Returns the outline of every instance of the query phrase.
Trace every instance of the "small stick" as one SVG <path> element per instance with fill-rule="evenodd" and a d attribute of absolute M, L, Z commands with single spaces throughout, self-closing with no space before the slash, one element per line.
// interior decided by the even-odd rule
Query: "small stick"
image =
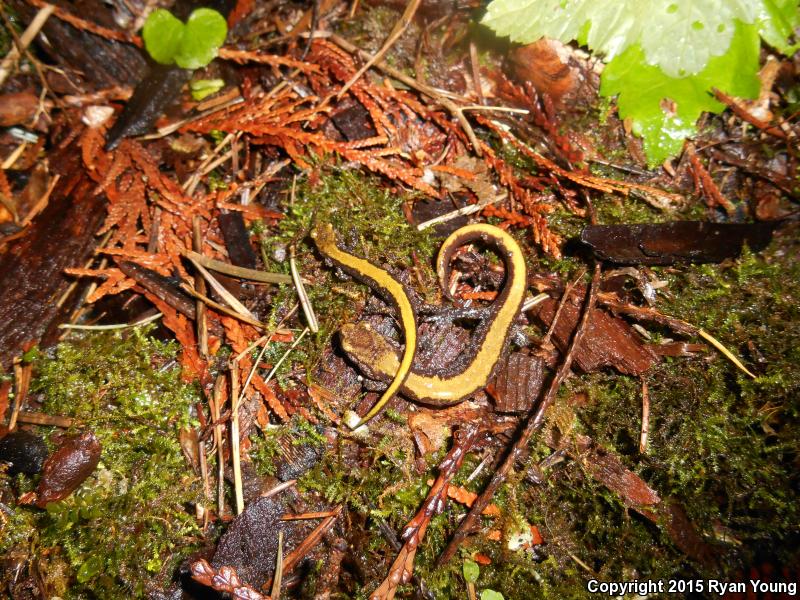
<path fill-rule="evenodd" d="M 319 332 L 319 325 L 311 302 L 306 291 L 296 263 L 296 249 L 294 244 L 290 245 L 290 268 L 292 279 L 296 289 L 300 303 L 307 321 L 309 329 L 314 333 Z M 294 204 L 296 188 L 296 176 L 294 176 L 292 181 L 290 205 Z M 315 0 L 315 7 L 317 1 Z"/>
<path fill-rule="evenodd" d="M 218 294 L 223 298 L 234 311 L 253 320 L 257 320 L 253 314 L 237 299 L 212 275 L 196 260 L 189 256 L 190 260 L 214 290 Z"/>
<path fill-rule="evenodd" d="M 474 40 L 470 40 L 469 45 L 469 55 L 473 81 L 473 87 L 480 106 L 485 105 L 485 99 L 482 93 L 480 75 L 480 69 L 477 50 L 477 47 Z"/>
<path fill-rule="evenodd" d="M 200 178 L 198 174 L 202 171 L 219 156 L 220 151 L 226 146 L 231 143 L 235 135 L 234 133 L 229 133 L 213 148 L 211 152 L 199 166 L 195 170 L 189 178 L 182 186 L 184 192 L 187 192 L 191 188 L 193 188 L 195 183 L 193 180 Z M 187 195 L 191 195 L 190 191 Z"/>
<path fill-rule="evenodd" d="M 231 385 L 231 416 L 230 425 L 231 447 L 231 453 L 237 514 L 241 514 L 244 509 L 244 505 L 240 457 L 239 428 L 239 377 L 238 362 L 233 362 L 230 367 Z"/>
<path fill-rule="evenodd" d="M 649 429 L 650 404 L 649 391 L 646 381 L 642 380 L 642 418 L 639 451 L 643 454 L 647 453 L 647 448 Z"/>
<path fill-rule="evenodd" d="M 526 312 L 535 306 L 539 304 L 550 297 L 548 293 L 541 293 L 533 297 L 526 298 L 520 311 L 522 313 Z"/>
<path fill-rule="evenodd" d="M 755 380 L 756 375 L 749 371 L 733 353 L 720 342 L 718 340 L 702 329 L 697 329 L 697 334 L 705 339 L 721 352 L 726 357 L 738 368 Z"/>
<path fill-rule="evenodd" d="M 283 530 L 278 530 L 278 546 L 276 560 L 275 576 L 274 577 L 270 596 L 272 600 L 279 600 L 283 573 Z"/>
<path fill-rule="evenodd" d="M 183 254 L 191 260 L 196 262 L 211 270 L 235 277 L 265 283 L 292 283 L 292 277 L 287 275 L 278 273 L 271 273 L 229 264 L 221 261 L 204 256 L 197 251 L 187 251 Z"/>
<path fill-rule="evenodd" d="M 292 334 L 293 332 L 287 329 L 283 329 L 282 326 L 296 311 L 300 304 L 295 304 L 291 310 L 286 314 L 273 331 L 269 332 L 253 342 L 233 359 L 236 360 L 241 360 L 242 357 L 250 353 L 254 349 L 266 341 L 271 340 L 272 336 L 279 333 L 282 334 Z"/>
<path fill-rule="evenodd" d="M 265 498 L 269 498 L 295 485 L 296 481 L 295 479 L 280 483 L 268 491 L 263 493 L 260 497 Z"/>
<path fill-rule="evenodd" d="M 596 302 L 600 279 L 600 265 L 596 263 L 589 291 L 588 298 L 584 305 L 583 312 L 563 361 L 551 382 L 537 409 L 531 409 L 522 424 L 520 435 L 504 457 L 503 461 L 484 490 L 475 501 L 466 517 L 462 520 L 447 546 L 438 559 L 437 564 L 442 565 L 449 561 L 463 541 L 472 531 L 479 517 L 491 500 L 494 493 L 505 480 L 518 457 L 523 453 L 533 433 L 541 428 L 547 410 L 555 398 L 562 383 L 569 373 L 576 349 L 580 344 L 586 332 L 590 314 Z"/>
<path fill-rule="evenodd" d="M 221 425 L 218 424 L 213 426 L 213 434 L 214 440 L 217 450 L 217 492 L 218 514 L 221 519 L 224 514 L 224 455 L 222 446 L 223 440 Z M 215 383 L 213 394 L 209 398 L 209 402 L 213 423 L 219 423 L 220 419 L 220 409 L 224 392 L 225 379 L 223 375 L 219 375 Z"/>
<path fill-rule="evenodd" d="M 19 359 L 15 359 L 13 366 L 16 390 L 12 412 L 7 430 L 12 431 L 16 428 L 16 424 L 21 408 L 27 397 L 30 381 L 32 368 L 30 364 L 24 366 Z"/>
<path fill-rule="evenodd" d="M 27 226 L 47 205 L 50 197 L 55 187 L 61 178 L 61 174 L 56 174 L 51 181 L 47 189 L 43 195 L 31 209 L 20 224 L 23 227 Z"/>
<path fill-rule="evenodd" d="M 277 370 L 285 360 L 288 356 L 300 342 L 303 338 L 309 331 L 309 329 L 307 326 L 301 333 L 291 346 L 281 357 L 276 363 L 268 374 L 264 380 L 265 384 L 269 382 L 274 375 Z"/>
<path fill-rule="evenodd" d="M 577 278 L 566 287 L 565 291 L 560 300 L 557 308 L 547 332 L 540 342 L 540 347 L 546 347 L 550 345 L 550 340 L 559 319 L 564 306 L 572 294 L 573 290 L 585 273 L 583 269 Z"/>
<path fill-rule="evenodd" d="M 24 141 L 20 143 L 2 163 L 0 166 L 4 171 L 10 169 L 23 153 L 28 145 L 28 141 Z"/>
<path fill-rule="evenodd" d="M 53 426 L 66 429 L 72 426 L 74 419 L 67 417 L 55 415 L 50 415 L 45 413 L 28 411 L 19 411 L 17 419 L 19 423 L 33 424 L 38 425 Z"/>
<path fill-rule="evenodd" d="M 461 111 L 468 111 L 501 112 L 524 115 L 528 115 L 530 112 L 529 110 L 509 107 L 497 106 L 471 105 L 461 107 Z"/>
<path fill-rule="evenodd" d="M 299 514 L 287 514 L 283 515 L 280 519 L 282 521 L 307 520 L 322 518 L 325 518 L 336 515 L 335 511 L 323 511 L 319 512 L 311 512 Z"/>
<path fill-rule="evenodd" d="M 297 253 L 293 244 L 290 248 L 290 266 L 291 274 L 298 296 L 302 308 L 308 324 L 308 328 L 314 333 L 319 332 L 319 324 L 312 304 L 305 289 L 303 282 L 296 264 L 295 254 Z"/>
<path fill-rule="evenodd" d="M 417 230 L 421 231 L 434 225 L 449 221 L 460 216 L 465 216 L 478 212 L 487 206 L 497 203 L 506 199 L 509 195 L 505 192 L 493 198 L 481 201 L 475 204 L 471 204 L 421 223 L 417 225 Z"/>
<path fill-rule="evenodd" d="M 198 298 L 196 300 L 196 326 L 199 352 L 202 357 L 208 357 L 208 328 L 206 310 L 206 304 Z M 202 236 L 200 226 L 200 217 L 195 215 L 192 222 L 192 231 L 193 235 L 192 240 L 193 249 L 197 254 L 202 254 Z M 205 281 L 200 274 L 196 274 L 194 284 L 198 292 L 205 295 L 207 293 L 206 288 Z"/>
<path fill-rule="evenodd" d="M 332 516 L 328 517 L 315 528 L 295 549 L 284 558 L 283 565 L 283 570 L 284 574 L 292 571 L 295 567 L 322 538 L 332 527 L 342 510 L 342 506 L 338 504 L 332 511 Z"/>
<path fill-rule="evenodd" d="M 143 318 L 138 321 L 131 323 L 125 323 L 98 325 L 87 325 L 81 324 L 63 323 L 58 325 L 58 329 L 84 330 L 93 331 L 103 331 L 124 329 L 137 327 L 151 323 L 159 319 L 163 316 L 161 312 L 157 312 L 154 314 Z"/>
<path fill-rule="evenodd" d="M 267 329 L 267 325 L 258 320 L 239 313 L 228 307 L 218 303 L 204 295 L 199 293 L 186 283 L 182 283 L 179 287 L 192 296 L 199 299 L 216 310 L 265 331 Z"/>
<path fill-rule="evenodd" d="M 212 497 L 211 486 L 208 468 L 208 463 L 206 453 L 206 440 L 199 439 L 198 442 L 198 450 L 201 476 L 203 483 L 203 490 L 205 499 L 208 503 L 212 503 Z M 204 531 L 208 523 L 209 512 L 206 507 L 208 505 L 201 505 L 204 522 Z"/>

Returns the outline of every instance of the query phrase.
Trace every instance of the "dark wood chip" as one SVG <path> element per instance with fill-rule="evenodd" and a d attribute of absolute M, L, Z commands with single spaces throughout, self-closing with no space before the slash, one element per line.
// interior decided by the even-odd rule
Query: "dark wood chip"
<path fill-rule="evenodd" d="M 74 307 L 78 294 L 74 294 L 68 301 L 60 305 L 56 302 L 75 279 L 64 275 L 65 268 L 82 266 L 92 254 L 97 243 L 95 234 L 105 216 L 105 196 L 93 193 L 96 186 L 80 165 L 80 153 L 74 144 L 54 154 L 50 160 L 52 172 L 62 174 L 62 178 L 53 190 L 46 208 L 18 238 L 0 251 L 0 368 L 8 368 L 13 357 L 18 355 L 26 342 L 33 341 L 47 345 L 55 341 L 59 333 L 56 325 L 64 319 Z"/>
<path fill-rule="evenodd" d="M 605 261 L 620 264 L 667 265 L 681 262 L 714 263 L 738 256 L 746 242 L 753 251 L 763 250 L 771 240 L 773 231 L 782 222 L 767 222 L 747 224 L 737 224 L 684 221 L 658 224 L 595 225 L 586 227 L 582 232 L 580 238 L 583 243 L 589 246 L 597 257 Z"/>
<path fill-rule="evenodd" d="M 231 261 L 234 265 L 251 269 L 256 269 L 256 255 L 250 243 L 250 237 L 245 225 L 244 219 L 241 212 L 235 211 L 222 213 L 218 217 L 219 226 L 224 239 L 226 248 Z"/>
<path fill-rule="evenodd" d="M 623 374 L 640 375 L 650 369 L 659 359 L 653 351 L 639 341 L 632 329 L 623 319 L 613 316 L 601 309 L 592 309 L 585 338 L 575 352 L 575 364 L 582 372 L 592 372 L 610 366 Z M 580 308 L 572 302 L 578 297 L 574 293 L 570 300 L 566 302 L 556 324 L 552 338 L 557 348 L 562 352 L 566 350 L 580 315 Z M 557 310 L 558 302 L 553 299 L 547 299 L 534 309 L 533 316 L 543 327 L 549 327 Z"/>
<path fill-rule="evenodd" d="M 511 354 L 498 365 L 494 381 L 486 388 L 494 400 L 497 412 L 514 413 L 523 413 L 528 411 L 539 396 L 544 382 L 544 360 L 540 357 L 521 352 L 516 352 Z"/>

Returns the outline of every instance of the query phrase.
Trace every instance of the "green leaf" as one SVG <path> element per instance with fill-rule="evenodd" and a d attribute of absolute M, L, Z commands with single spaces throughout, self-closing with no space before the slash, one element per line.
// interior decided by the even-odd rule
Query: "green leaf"
<path fill-rule="evenodd" d="M 77 580 L 81 583 L 85 583 L 95 578 L 101 571 L 103 567 L 103 563 L 102 558 L 98 555 L 92 555 L 81 564 L 77 572 Z"/>
<path fill-rule="evenodd" d="M 499 592 L 489 589 L 487 589 L 482 591 L 480 596 L 480 600 L 504 600 L 504 596 Z"/>
<path fill-rule="evenodd" d="M 190 82 L 190 87 L 192 98 L 196 101 L 200 101 L 208 96 L 217 92 L 224 87 L 225 83 L 223 79 L 202 79 L 198 80 L 194 80 Z"/>
<path fill-rule="evenodd" d="M 631 47 L 609 63 L 602 74 L 600 92 L 604 96 L 618 95 L 617 103 L 620 117 L 632 119 L 634 132 L 642 137 L 650 165 L 655 165 L 680 152 L 685 138 L 693 136 L 696 132 L 695 123 L 703 111 L 719 112 L 725 107 L 712 96 L 712 89 L 717 88 L 737 97 L 753 98 L 758 95 L 760 84 L 758 78 L 759 39 L 756 27 L 737 22 L 729 50 L 721 56 L 713 58 L 701 72 L 693 76 L 677 78 L 669 76 L 657 67 L 648 64 L 643 49 L 637 45 Z"/>
<path fill-rule="evenodd" d="M 227 33 L 227 23 L 220 13 L 214 10 L 200 7 L 192 12 L 186 24 L 186 28 L 177 53 L 175 55 L 175 61 L 180 67 L 188 69 L 195 69 L 206 66 L 216 57 L 219 47 L 224 43 Z"/>
<path fill-rule="evenodd" d="M 790 4 L 797 5 L 797 0 L 624 0 L 608 1 L 586 0 L 492 0 L 482 21 L 499 35 L 508 36 L 515 42 L 531 43 L 546 35 L 566 43 L 577 39 L 610 60 L 638 43 L 646 56 L 646 64 L 657 66 L 673 78 L 702 72 L 712 57 L 721 56 L 729 48 L 737 20 L 750 24 L 758 22 L 777 24 L 773 37 L 785 39 L 791 33 Z"/>
<path fill-rule="evenodd" d="M 465 579 L 467 583 L 475 583 L 479 577 L 480 571 L 479 565 L 474 561 L 469 559 L 465 559 L 462 567 L 464 579 Z"/>
<path fill-rule="evenodd" d="M 182 22 L 165 9 L 157 9 L 148 16 L 143 28 L 142 35 L 146 50 L 155 61 L 161 64 L 172 64 L 183 39 L 185 27 Z"/>
<path fill-rule="evenodd" d="M 787 40 L 794 34 L 794 30 L 800 25 L 800 2 L 796 0 L 763 0 L 763 9 L 759 14 L 760 34 L 766 42 L 784 54 L 790 56 L 800 48 L 800 41 L 790 45 Z"/>

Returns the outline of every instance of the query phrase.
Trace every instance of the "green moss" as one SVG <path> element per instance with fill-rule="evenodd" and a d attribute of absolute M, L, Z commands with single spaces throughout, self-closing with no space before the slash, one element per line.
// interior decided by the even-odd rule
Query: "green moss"
<path fill-rule="evenodd" d="M 198 399 L 195 389 L 182 383 L 174 361 L 175 345 L 152 341 L 141 329 L 122 334 L 94 334 L 59 345 L 53 358 L 42 357 L 36 360 L 32 392 L 42 394 L 44 411 L 76 419 L 75 431 L 93 430 L 102 446 L 101 461 L 94 473 L 68 499 L 48 505 L 47 511 L 15 506 L 10 526 L 0 542 L 0 553 L 23 553 L 46 564 L 50 557 L 64 557 L 71 568 L 68 597 L 118 598 L 123 596 L 142 597 L 153 583 L 166 583 L 179 559 L 195 547 L 199 531 L 191 506 L 200 496 L 198 481 L 182 456 L 178 436 L 179 429 L 192 425 L 188 408 Z"/>

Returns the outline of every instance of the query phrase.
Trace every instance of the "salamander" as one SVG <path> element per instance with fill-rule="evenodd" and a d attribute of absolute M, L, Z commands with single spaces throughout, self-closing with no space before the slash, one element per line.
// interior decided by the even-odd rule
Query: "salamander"
<path fill-rule="evenodd" d="M 405 339 L 405 348 L 402 353 L 395 355 L 396 363 L 389 377 L 391 383 L 378 401 L 354 428 L 356 428 L 374 417 L 394 394 L 398 392 L 410 371 L 417 345 L 417 335 L 416 314 L 403 284 L 393 278 L 389 272 L 342 250 L 337 246 L 335 232 L 329 223 L 317 225 L 310 234 L 320 252 L 346 272 L 362 280 L 375 289 L 393 305 L 398 313 L 402 331 Z"/>
<path fill-rule="evenodd" d="M 437 258 L 437 274 L 446 294 L 451 269 L 450 262 L 454 252 L 467 243 L 479 241 L 496 249 L 504 261 L 506 273 L 504 285 L 489 309 L 489 314 L 477 326 L 472 337 L 474 351 L 463 354 L 442 372 L 430 372 L 420 369 L 405 373 L 408 344 L 401 360 L 399 347 L 364 323 L 344 325 L 340 333 L 343 348 L 348 355 L 369 378 L 384 381 L 394 379 L 388 392 L 395 393 L 398 381 L 404 395 L 427 404 L 444 406 L 461 401 L 487 385 L 500 359 L 507 350 L 513 324 L 520 311 L 527 289 L 527 273 L 523 253 L 515 240 L 503 230 L 487 224 L 472 224 L 459 229 L 449 236 L 442 245 Z M 385 393 L 379 404 L 389 399 Z M 409 340 L 409 329 L 403 333 Z M 402 371 L 402 379 L 395 376 Z"/>

